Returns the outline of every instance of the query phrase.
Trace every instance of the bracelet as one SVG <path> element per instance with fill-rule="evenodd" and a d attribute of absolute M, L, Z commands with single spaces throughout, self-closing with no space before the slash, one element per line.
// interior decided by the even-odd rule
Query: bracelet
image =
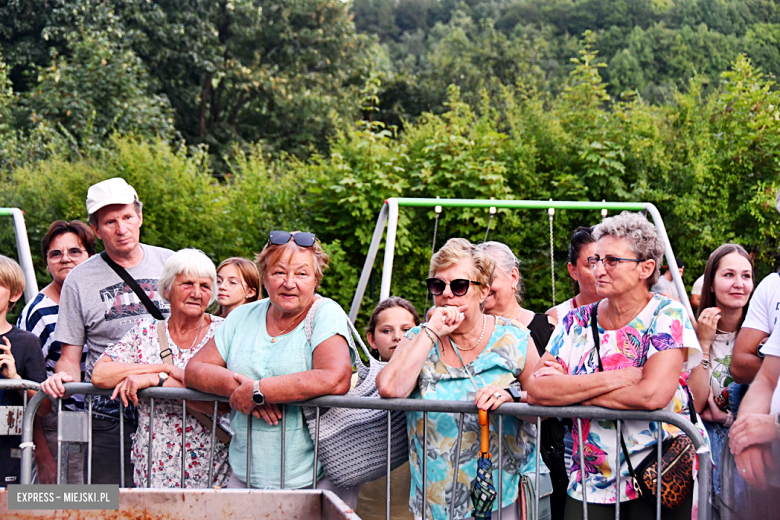
<path fill-rule="evenodd" d="M 422 328 L 427 331 L 435 335 L 438 341 L 442 341 L 441 340 L 440 336 L 436 332 L 425 325 L 422 325 Z"/>
<path fill-rule="evenodd" d="M 708 359 L 702 359 L 701 364 L 705 369 L 708 369 L 710 365 L 710 360 Z"/>
<path fill-rule="evenodd" d="M 434 345 L 438 342 L 434 339 L 432 331 L 425 327 L 423 327 L 423 331 L 424 330 L 426 334 Z"/>
<path fill-rule="evenodd" d="M 731 410 L 727 410 L 727 418 L 724 424 L 724 428 L 728 428 L 733 424 L 735 419 L 733 414 Z"/>

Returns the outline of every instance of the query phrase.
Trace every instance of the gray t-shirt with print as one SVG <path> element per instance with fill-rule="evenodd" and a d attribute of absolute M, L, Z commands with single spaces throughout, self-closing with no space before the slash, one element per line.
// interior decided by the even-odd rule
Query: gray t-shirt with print
<path fill-rule="evenodd" d="M 141 319 L 151 317 L 137 296 L 132 290 L 99 255 L 95 255 L 72 270 L 66 278 L 61 294 L 58 319 L 53 340 L 72 345 L 86 345 L 88 349 L 86 364 L 85 382 L 89 382 L 94 364 L 108 346 L 118 341 Z M 169 305 L 158 291 L 158 281 L 166 260 L 174 253 L 168 249 L 141 244 L 144 251 L 144 257 L 140 264 L 126 270 L 166 316 L 170 313 Z M 118 417 L 118 404 L 114 413 L 114 406 L 110 406 L 107 415 Z"/>

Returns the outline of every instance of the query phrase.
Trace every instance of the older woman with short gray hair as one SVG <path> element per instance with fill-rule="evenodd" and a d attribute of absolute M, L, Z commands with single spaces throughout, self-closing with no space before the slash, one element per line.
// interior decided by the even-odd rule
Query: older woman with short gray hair
<path fill-rule="evenodd" d="M 573 309 L 557 326 L 548 348 L 526 386 L 529 403 L 556 406 L 580 404 L 627 410 L 647 410 L 664 409 L 689 417 L 689 395 L 681 374 L 694 368 L 702 359 L 701 349 L 689 317 L 680 303 L 649 291 L 659 275 L 659 267 L 664 250 L 655 228 L 641 214 L 624 212 L 617 216 L 606 219 L 593 230 L 597 242 L 594 256 L 587 258 L 596 279 L 597 292 L 603 299 L 596 303 Z M 576 422 L 573 432 L 575 441 L 565 513 L 565 518 L 580 518 L 583 508 L 583 497 L 588 496 L 590 518 L 614 518 L 616 501 L 621 500 L 621 512 L 630 518 L 654 516 L 654 510 L 643 500 L 639 500 L 627 464 L 615 469 L 614 463 L 618 456 L 624 461 L 626 457 L 620 450 L 625 449 L 636 467 L 656 446 L 656 426 L 646 421 L 623 421 L 624 449 L 616 442 L 614 422 L 582 419 L 582 430 L 585 467 L 581 467 Z M 661 513 L 664 519 L 691 518 L 692 497 L 688 496 L 679 508 Z M 663 440 L 684 435 L 679 429 L 664 424 Z M 618 469 L 622 474 L 621 489 L 616 489 L 616 476 Z"/>
<path fill-rule="evenodd" d="M 99 388 L 114 388 L 111 398 L 120 398 L 125 406 L 138 405 L 139 424 L 133 443 L 134 483 L 140 487 L 146 487 L 149 448 L 150 410 L 148 402 L 139 403 L 137 392 L 143 388 L 156 387 L 185 388 L 184 368 L 189 361 L 213 336 L 223 319 L 206 313 L 206 309 L 215 300 L 216 270 L 212 261 L 201 251 L 194 249 L 182 249 L 167 259 L 158 283 L 162 295 L 170 304 L 171 315 L 167 320 L 159 321 L 149 318 L 141 320 L 116 344 L 108 347 L 95 364 L 92 376 L 92 383 Z M 155 402 L 154 431 L 155 439 L 151 451 L 151 487 L 180 487 L 182 479 L 181 436 L 182 405 L 176 400 L 160 399 Z M 191 488 L 212 486 L 208 480 L 211 445 L 211 433 L 207 419 L 197 419 L 189 413 L 186 420 L 185 485 Z M 214 484 L 224 486 L 229 478 L 228 449 L 221 441 L 215 439 L 214 468 Z M 187 406 L 194 412 L 213 413 L 213 403 L 192 401 Z"/>

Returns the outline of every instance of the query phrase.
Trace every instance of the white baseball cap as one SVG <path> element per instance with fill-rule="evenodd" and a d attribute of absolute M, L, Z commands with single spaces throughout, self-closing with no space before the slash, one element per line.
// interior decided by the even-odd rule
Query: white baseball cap
<path fill-rule="evenodd" d="M 122 178 L 111 178 L 93 185 L 89 188 L 86 201 L 87 210 L 90 215 L 96 212 L 103 207 L 114 204 L 127 205 L 139 200 L 135 189 Z"/>

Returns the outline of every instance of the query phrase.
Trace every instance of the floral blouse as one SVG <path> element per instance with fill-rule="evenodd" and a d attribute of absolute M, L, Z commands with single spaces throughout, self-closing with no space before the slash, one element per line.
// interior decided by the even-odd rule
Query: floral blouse
<path fill-rule="evenodd" d="M 425 400 L 456 400 L 473 402 L 476 391 L 469 375 L 473 377 L 480 388 L 488 384 L 507 389 L 524 369 L 529 331 L 517 322 L 501 317 L 496 317 L 496 326 L 483 352 L 465 368 L 451 367 L 442 362 L 438 343 L 432 348 L 419 376 L 417 387 L 410 397 Z M 480 428 L 477 415 L 465 414 L 464 420 L 456 494 L 452 492 L 459 414 L 428 412 L 427 496 L 428 510 L 435 520 L 449 519 L 450 501 L 455 496 L 455 520 L 471 517 L 472 504 L 469 494 L 471 482 L 475 479 L 480 446 Z M 536 426 L 522 421 L 515 417 L 505 416 L 503 422 L 502 508 L 510 505 L 517 500 L 521 473 L 534 472 Z M 424 416 L 422 412 L 407 412 L 410 443 L 410 463 L 412 477 L 410 497 L 410 509 L 416 516 L 422 516 L 422 466 L 424 435 Z M 496 476 L 498 465 L 498 424 L 496 418 L 491 415 L 490 428 L 490 447 Z M 410 330 L 405 336 L 411 340 L 422 330 L 419 326 Z M 497 499 L 492 510 L 499 508 Z M 541 472 L 549 473 L 544 465 Z"/>
<path fill-rule="evenodd" d="M 156 399 L 152 454 L 152 469 L 151 488 L 172 488 L 181 486 L 181 468 L 182 403 L 178 400 Z M 108 347 L 103 354 L 116 362 L 148 364 L 163 364 L 160 354 L 156 320 L 147 318 L 140 321 L 117 343 Z M 211 432 L 189 414 L 186 419 L 186 449 L 185 488 L 203 488 L 210 487 L 208 480 L 208 468 L 210 453 Z M 138 430 L 133 435 L 133 446 L 131 459 L 134 464 L 134 482 L 137 487 L 147 487 L 147 462 L 150 416 L 150 404 L 148 400 L 140 400 L 138 408 Z M 191 349 L 180 349 L 173 341 L 166 327 L 167 340 L 173 355 L 173 363 L 178 367 L 184 369 L 189 360 L 213 337 L 216 329 L 225 320 L 216 316 L 210 316 L 211 320 L 208 331 L 200 343 Z M 216 486 L 226 486 L 229 477 L 228 448 L 221 441 L 216 440 L 213 477 Z"/>
<path fill-rule="evenodd" d="M 686 349 L 686 355 L 676 393 L 664 410 L 682 414 L 688 417 L 688 395 L 685 389 L 687 373 L 701 361 L 702 353 L 690 319 L 681 304 L 667 297 L 655 294 L 647 305 L 628 325 L 616 330 L 606 330 L 599 326 L 601 360 L 605 371 L 631 367 L 642 367 L 653 354 L 670 349 Z M 582 419 L 586 485 L 588 503 L 611 504 L 616 503 L 616 456 L 621 455 L 621 502 L 638 498 L 629 477 L 628 468 L 616 438 L 615 421 L 594 421 Z M 592 336 L 591 315 L 593 304 L 580 307 L 569 312 L 557 326 L 549 345 L 549 351 L 561 364 L 570 375 L 592 374 L 598 371 L 598 361 Z M 657 422 L 623 421 L 622 433 L 635 468 L 656 444 Z M 568 493 L 573 499 L 582 500 L 582 481 L 577 424 L 575 420 L 573 432 L 574 447 Z M 681 431 L 672 425 L 664 424 L 663 439 L 679 435 Z"/>

